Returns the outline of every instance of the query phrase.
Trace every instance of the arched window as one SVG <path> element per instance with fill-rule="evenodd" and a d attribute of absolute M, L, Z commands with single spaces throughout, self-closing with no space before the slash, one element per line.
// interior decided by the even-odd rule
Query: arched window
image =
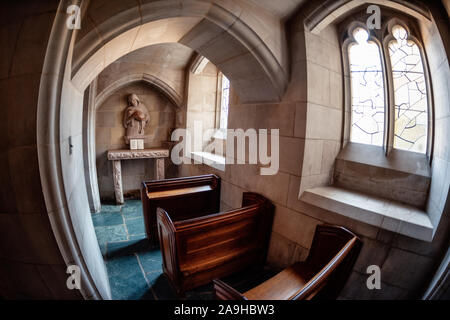
<path fill-rule="evenodd" d="M 356 42 L 350 45 L 348 54 L 350 66 L 351 84 L 351 107 L 352 111 L 351 116 L 351 136 L 350 140 L 353 142 L 382 146 L 383 145 L 385 118 L 385 109 L 384 86 L 383 75 L 380 52 L 379 48 L 377 44 L 369 40 L 369 34 L 364 28 L 356 28 L 352 34 Z"/>
<path fill-rule="evenodd" d="M 230 86 L 230 82 L 228 78 L 222 74 L 221 75 L 221 91 L 220 110 L 220 114 L 219 129 L 224 130 L 226 130 L 228 126 L 228 114 L 229 104 Z"/>
<path fill-rule="evenodd" d="M 425 154 L 429 151 L 429 137 L 430 117 L 426 67 L 423 53 L 416 38 L 412 36 L 408 28 L 396 20 L 391 20 L 380 30 L 368 30 L 362 23 L 351 23 L 343 47 L 348 58 L 349 89 L 347 92 L 352 96 L 347 101 L 351 108 L 350 135 L 349 140 L 353 142 L 385 147 L 388 153 L 392 148 Z"/>
<path fill-rule="evenodd" d="M 391 63 L 393 80 L 395 108 L 394 141 L 394 148 L 422 153 L 426 153 L 427 147 L 428 117 L 427 91 L 423 63 L 419 48 L 415 42 L 408 39 L 408 35 L 406 29 L 401 26 L 395 25 L 392 30 L 395 40 L 390 41 L 388 46 Z"/>

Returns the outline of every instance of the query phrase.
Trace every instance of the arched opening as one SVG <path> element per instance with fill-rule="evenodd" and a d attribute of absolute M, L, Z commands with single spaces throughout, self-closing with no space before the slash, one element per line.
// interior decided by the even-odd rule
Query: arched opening
<path fill-rule="evenodd" d="M 448 197 L 448 178 L 435 179 L 433 196 L 430 205 L 430 216 L 440 227 L 432 244 L 426 243 L 396 234 L 389 239 L 379 239 L 378 234 L 386 235 L 381 228 L 369 226 L 351 218 L 343 219 L 297 200 L 299 188 L 317 183 L 327 183 L 316 165 L 324 163 L 331 166 L 335 155 L 323 152 L 316 159 L 315 146 L 324 145 L 331 151 L 339 142 L 327 144 L 329 128 L 335 129 L 332 123 L 325 123 L 326 130 L 309 131 L 314 134 L 324 134 L 324 141 L 306 141 L 312 136 L 305 137 L 306 126 L 302 125 L 308 118 L 302 114 L 304 98 L 296 92 L 308 91 L 327 77 L 321 77 L 320 66 L 309 64 L 303 68 L 295 68 L 289 97 L 283 106 L 251 105 L 232 113 L 231 125 L 248 125 L 251 121 L 243 121 L 246 116 L 258 125 L 280 127 L 285 136 L 281 149 L 295 160 L 282 163 L 282 174 L 270 179 L 260 178 L 253 170 L 235 168 L 227 183 L 230 203 L 237 200 L 230 193 L 241 194 L 243 190 L 253 190 L 270 195 L 271 199 L 280 204 L 279 217 L 273 232 L 272 257 L 286 263 L 299 259 L 308 249 L 311 231 L 316 224 L 331 223 L 346 225 L 367 237 L 368 248 L 375 248 L 376 256 L 386 257 L 387 284 L 405 286 L 403 293 L 409 294 L 419 286 L 423 275 L 429 273 L 439 247 L 447 240 L 448 222 L 440 223 L 439 219 Z M 37 131 L 39 150 L 39 166 L 45 200 L 53 230 L 66 263 L 79 265 L 82 270 L 82 291 L 85 298 L 108 297 L 107 280 L 99 252 L 87 250 L 96 236 L 91 232 L 92 226 L 83 228 L 88 219 L 72 213 L 89 212 L 87 205 L 81 208 L 75 204 L 87 202 L 83 194 L 84 182 L 81 178 L 70 184 L 71 177 L 82 176 L 79 166 L 81 138 L 80 119 L 82 95 L 66 75 L 72 71 L 66 69 L 66 60 L 71 59 L 74 46 L 71 33 L 65 26 L 65 2 L 60 8 L 49 45 L 46 62 L 40 84 Z M 448 65 L 444 51 L 444 56 L 430 58 L 430 63 L 435 91 L 446 92 L 445 82 L 448 77 Z M 421 27 L 428 47 L 435 45 L 441 51 L 442 44 L 435 25 L 424 23 Z M 442 142 L 437 149 L 433 164 L 435 172 L 448 172 L 447 149 Z M 352 274 L 351 282 L 356 288 L 346 292 L 347 297 L 358 297 L 365 289 L 365 280 L 361 281 L 361 268 Z M 323 111 L 339 113 L 331 108 L 326 109 L 319 106 L 307 110 L 309 119 Z M 413 265 L 412 278 L 404 279 L 402 271 L 408 265 Z M 447 141 L 447 131 L 438 129 L 436 136 L 440 142 Z M 332 98 L 322 92 L 308 93 L 308 98 Z M 448 110 L 448 101 L 443 97 L 439 97 L 440 111 Z M 328 76 L 323 84 L 334 82 L 341 88 L 343 83 Z M 337 43 L 338 39 L 327 33 L 322 40 Z M 447 117 L 438 118 L 442 128 L 446 128 Z M 303 76 L 307 68 L 309 77 L 307 85 Z M 307 33 L 308 42 L 313 45 L 317 44 Z M 367 250 L 364 255 L 367 261 L 374 261 L 368 255 Z M 91 70 L 96 75 L 102 68 L 95 70 L 96 64 Z M 294 122 L 284 119 L 294 119 L 300 126 L 294 126 Z M 298 55 L 296 62 L 306 58 Z M 308 172 L 300 172 L 302 165 Z M 77 101 L 69 106 L 66 101 Z M 335 95 L 336 102 L 343 97 Z M 278 113 L 284 114 L 274 121 Z M 298 232 L 300 226 L 303 232 L 300 236 Z M 62 99 L 67 105 L 60 106 Z M 75 118 L 75 123 L 66 120 Z M 386 296 L 395 296 L 389 291 Z M 292 101 L 295 107 L 288 106 Z M 155 10 L 158 14 L 165 11 Z M 247 182 L 251 180 L 254 187 Z M 68 156 L 72 148 L 72 156 Z M 321 117 L 327 120 L 331 117 Z"/>
<path fill-rule="evenodd" d="M 246 102 L 269 101 L 279 101 L 287 84 L 286 72 L 282 66 L 286 64 L 284 39 L 278 39 L 278 52 L 275 52 L 232 11 L 214 4 L 197 1 L 190 2 L 181 9 L 177 1 L 155 1 L 139 8 L 139 19 L 132 19 L 124 24 L 122 18 L 138 8 L 131 8 L 111 16 L 101 24 L 105 37 L 98 43 L 95 35 L 98 30 L 89 30 L 78 44 L 76 34 L 66 27 L 66 9 L 70 1 L 61 1 L 52 31 L 45 62 L 39 95 L 38 114 L 38 141 L 39 163 L 43 189 L 47 206 L 51 212 L 50 220 L 59 245 L 67 264 L 75 264 L 81 267 L 82 293 L 85 298 L 110 298 L 111 294 L 105 268 L 99 248 L 92 245 L 96 238 L 90 215 L 83 164 L 83 95 L 89 84 L 111 63 L 130 52 L 153 44 L 178 42 L 199 52 L 217 65 L 236 85 L 239 98 Z M 141 79 L 146 79 L 167 93 L 177 104 L 180 97 L 154 78 L 144 75 Z M 111 90 L 142 77 L 137 75 L 112 84 Z"/>

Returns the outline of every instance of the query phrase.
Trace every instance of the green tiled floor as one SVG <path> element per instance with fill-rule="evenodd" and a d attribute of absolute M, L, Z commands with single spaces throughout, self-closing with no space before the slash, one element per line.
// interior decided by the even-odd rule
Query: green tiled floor
<path fill-rule="evenodd" d="M 178 299 L 162 272 L 162 257 L 159 249 L 151 250 L 146 239 L 141 200 L 129 200 L 123 206 L 103 205 L 101 212 L 92 215 L 95 230 L 101 251 L 105 260 L 113 299 L 119 300 Z M 211 284 L 186 293 L 186 299 L 203 300 L 209 300 L 213 298 L 213 289 Z M 229 283 L 238 286 L 243 282 L 247 283 L 249 278 L 254 278 L 255 273 L 253 269 L 249 274 L 244 272 L 234 277 L 230 277 Z M 263 271 L 263 276 L 270 273 Z"/>
<path fill-rule="evenodd" d="M 151 250 L 148 245 L 143 218 L 141 201 L 135 200 L 129 200 L 123 206 L 103 205 L 101 212 L 92 215 L 95 230 L 100 247 L 105 260 L 113 298 L 118 300 L 163 299 L 177 299 L 177 297 L 162 273 L 162 259 L 159 249 Z M 212 299 L 212 287 L 205 288 L 201 288 L 192 293 L 187 293 L 187 298 L 197 298 Z"/>

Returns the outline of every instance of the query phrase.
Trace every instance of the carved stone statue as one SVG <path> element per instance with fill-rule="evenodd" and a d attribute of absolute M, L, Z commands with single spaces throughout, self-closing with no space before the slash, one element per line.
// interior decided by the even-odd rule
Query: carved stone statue
<path fill-rule="evenodd" d="M 128 101 L 128 107 L 125 109 L 123 119 L 123 125 L 126 130 L 125 140 L 128 145 L 131 139 L 144 139 L 145 133 L 145 128 L 149 122 L 150 118 L 149 114 L 145 105 L 141 104 L 139 99 L 136 94 L 130 94 L 127 99 Z"/>

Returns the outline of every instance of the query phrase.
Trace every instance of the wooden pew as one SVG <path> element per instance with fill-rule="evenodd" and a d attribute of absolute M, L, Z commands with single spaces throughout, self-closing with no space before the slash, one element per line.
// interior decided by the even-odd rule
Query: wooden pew
<path fill-rule="evenodd" d="M 215 297 L 220 300 L 285 300 L 336 299 L 346 282 L 358 257 L 362 244 L 357 236 L 343 227 L 321 225 L 317 226 L 310 252 L 305 262 L 296 263 L 254 288 L 242 294 L 219 279 L 214 280 Z"/>
<path fill-rule="evenodd" d="M 178 294 L 183 295 L 185 291 L 208 283 L 217 278 L 226 276 L 254 265 L 264 265 L 269 243 L 273 217 L 273 206 L 267 199 L 260 195 L 253 193 L 243 193 L 242 208 L 181 221 L 173 221 L 170 211 L 158 208 L 157 214 L 160 243 L 163 260 L 163 270 Z"/>
<path fill-rule="evenodd" d="M 159 245 L 156 211 L 159 206 L 172 214 L 170 218 L 174 221 L 184 220 L 218 212 L 220 207 L 220 178 L 215 175 L 204 175 L 200 176 L 150 181 L 148 182 L 143 182 L 141 186 L 141 199 L 143 206 L 144 219 L 147 236 L 151 245 Z"/>

